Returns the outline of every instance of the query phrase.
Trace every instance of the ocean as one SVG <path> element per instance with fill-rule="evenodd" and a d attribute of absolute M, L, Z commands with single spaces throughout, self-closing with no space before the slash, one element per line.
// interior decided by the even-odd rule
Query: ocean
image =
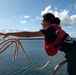
<path fill-rule="evenodd" d="M 1 54 L 0 55 L 0 75 L 52 75 L 54 69 L 57 64 L 64 60 L 65 60 L 65 55 L 64 53 L 59 51 L 57 54 L 58 55 L 52 56 L 48 56 L 45 51 L 44 48 L 44 41 L 42 40 L 35 39 L 37 40 L 32 39 L 34 40 L 20 40 L 25 50 L 29 56 L 33 63 L 34 64 L 38 67 L 43 67 L 41 66 L 45 65 L 46 62 L 50 60 L 51 63 L 44 69 L 42 70 L 38 70 L 34 69 L 30 63 L 29 62 L 27 58 L 23 52 L 21 48 L 19 48 L 18 56 L 16 60 L 13 59 L 14 52 L 14 48 L 15 44 L 13 44 Z M 64 64 L 57 73 L 56 75 L 68 75 L 67 70 L 67 64 Z"/>

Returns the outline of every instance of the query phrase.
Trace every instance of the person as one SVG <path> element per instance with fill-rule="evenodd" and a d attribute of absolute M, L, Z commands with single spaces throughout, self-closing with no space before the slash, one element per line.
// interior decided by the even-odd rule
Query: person
<path fill-rule="evenodd" d="M 53 56 L 56 55 L 59 50 L 64 52 L 65 53 L 65 57 L 67 60 L 67 70 L 69 75 L 76 75 L 76 41 L 72 38 L 68 35 L 70 34 L 68 34 L 63 30 L 62 30 L 60 26 L 60 22 L 61 22 L 59 18 L 54 16 L 52 13 L 47 13 L 42 16 L 42 20 L 41 25 L 42 25 L 42 29 L 38 30 L 40 31 L 30 32 L 16 32 L 8 33 L 4 34 L 4 38 L 5 38 L 11 35 L 14 36 L 23 37 L 27 38 L 25 37 L 39 37 L 44 36 L 44 47 L 46 51 L 49 56 Z"/>

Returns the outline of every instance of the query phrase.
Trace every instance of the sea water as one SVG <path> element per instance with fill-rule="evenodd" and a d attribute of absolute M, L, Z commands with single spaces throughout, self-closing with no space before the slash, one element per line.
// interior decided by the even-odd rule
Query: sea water
<path fill-rule="evenodd" d="M 21 48 L 19 48 L 18 55 L 17 59 L 15 60 L 13 59 L 14 51 L 15 44 L 13 44 L 1 54 L 0 55 L 0 75 L 52 75 L 54 69 L 56 65 L 64 60 L 65 60 L 65 55 L 64 53 L 59 51 L 57 54 L 58 55 L 52 56 L 48 56 L 45 51 L 44 48 L 44 41 L 42 40 L 20 40 L 25 50 L 29 56 L 33 63 L 34 64 L 38 67 L 40 67 L 44 66 L 46 62 L 50 60 L 50 64 L 44 69 L 42 70 L 38 70 L 34 69 L 30 63 L 29 62 L 27 58 L 23 52 Z M 66 64 L 62 66 L 59 70 L 56 75 L 68 75 L 67 70 L 67 64 Z"/>

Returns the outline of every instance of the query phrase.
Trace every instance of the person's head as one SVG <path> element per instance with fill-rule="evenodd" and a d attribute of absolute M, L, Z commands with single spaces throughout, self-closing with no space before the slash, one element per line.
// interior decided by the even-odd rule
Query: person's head
<path fill-rule="evenodd" d="M 60 24 L 60 20 L 57 16 L 55 19 L 55 16 L 51 13 L 47 13 L 43 15 L 42 18 L 42 23 L 41 23 L 43 27 L 44 28 L 45 28 L 50 25 L 52 24 L 56 24 L 59 25 Z"/>
<path fill-rule="evenodd" d="M 57 16 L 55 19 L 55 24 L 60 25 L 60 20 Z"/>

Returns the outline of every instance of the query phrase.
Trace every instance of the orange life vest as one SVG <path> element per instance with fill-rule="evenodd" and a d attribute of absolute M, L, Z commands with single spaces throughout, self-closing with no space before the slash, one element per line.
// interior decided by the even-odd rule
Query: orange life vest
<path fill-rule="evenodd" d="M 49 26 L 50 28 L 56 28 L 58 30 L 58 34 L 57 35 L 58 35 L 57 38 L 54 42 L 50 43 L 47 40 L 45 36 L 45 39 L 44 39 L 45 43 L 44 43 L 44 48 L 45 48 L 46 52 L 49 56 L 52 56 L 54 55 L 57 54 L 58 50 L 61 48 L 61 45 L 57 46 L 59 44 L 59 42 L 61 42 L 62 39 L 66 33 L 65 31 L 61 29 L 61 27 L 57 25 L 51 25 Z M 57 47 L 56 46 L 57 46 Z"/>

